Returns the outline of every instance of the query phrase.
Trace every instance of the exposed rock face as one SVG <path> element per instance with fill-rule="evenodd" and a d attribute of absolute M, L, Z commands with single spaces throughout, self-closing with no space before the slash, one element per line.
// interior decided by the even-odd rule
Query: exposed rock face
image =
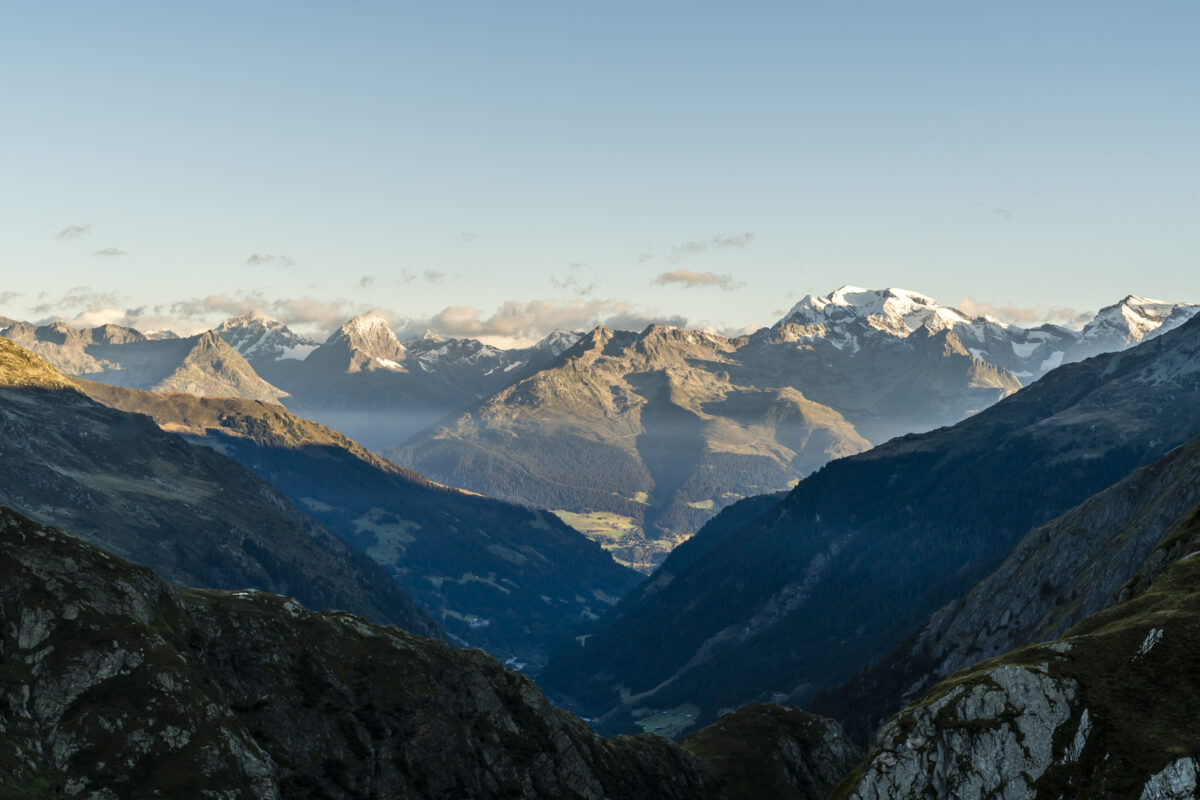
<path fill-rule="evenodd" d="M 1143 788 L 1139 800 L 1192 800 L 1197 796 L 1198 786 L 1197 776 L 1198 770 L 1196 759 L 1188 757 L 1178 759 L 1170 764 L 1160 772 L 1153 775 Z"/>
<path fill-rule="evenodd" d="M 1064 763 L 1073 752 L 1055 753 L 1054 738 L 1057 730 L 1070 719 L 1077 687 L 1074 681 L 1056 679 L 1041 671 L 1003 664 L 987 671 L 974 683 L 952 687 L 945 694 L 888 723 L 877 733 L 877 749 L 850 797 L 859 800 L 929 796 L 963 798 L 995 797 L 1015 800 L 1035 797 L 1035 782 L 1057 758 Z"/>
<path fill-rule="evenodd" d="M 463 652 L 343 613 L 312 613 L 289 598 L 259 593 L 173 589 L 152 573 L 0 508 L 0 736 L 0 796 L 39 797 L 62 794 L 96 800 L 133 797 L 310 798 L 660 798 L 675 800 L 745 796 L 741 778 L 665 739 L 649 735 L 602 740 L 574 717 L 553 707 L 528 680 L 477 651 Z M 815 775 L 825 790 L 829 774 L 853 756 L 832 728 L 810 719 L 790 721 L 781 719 L 730 716 L 731 724 L 782 743 L 757 754 L 762 773 L 770 761 L 789 774 Z M 806 753 L 804 731 L 816 726 L 829 753 Z M 801 798 L 824 796 L 797 788 L 779 796 Z M 718 731 L 707 746 L 722 748 Z"/>

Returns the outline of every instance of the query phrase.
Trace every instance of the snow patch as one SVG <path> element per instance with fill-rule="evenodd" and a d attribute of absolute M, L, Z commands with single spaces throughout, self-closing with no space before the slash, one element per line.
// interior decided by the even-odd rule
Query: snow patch
<path fill-rule="evenodd" d="M 1030 358 L 1041 344 L 1041 342 L 1020 342 L 1012 341 L 1011 346 L 1013 351 L 1016 356 L 1023 359 Z"/>
<path fill-rule="evenodd" d="M 1047 372 L 1061 366 L 1065 353 L 1062 351 L 1055 351 L 1040 364 L 1040 368 L 1043 372 Z"/>
<path fill-rule="evenodd" d="M 282 352 L 278 358 L 281 360 L 286 359 L 304 360 L 310 354 L 320 346 L 314 343 L 301 343 L 282 348 Z"/>

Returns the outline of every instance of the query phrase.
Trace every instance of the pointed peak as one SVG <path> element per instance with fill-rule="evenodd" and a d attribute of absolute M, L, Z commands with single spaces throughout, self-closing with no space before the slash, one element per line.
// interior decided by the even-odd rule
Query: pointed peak
<path fill-rule="evenodd" d="M 219 325 L 218 330 L 226 330 L 239 327 L 283 325 L 279 320 L 271 316 L 261 309 L 257 308 L 243 314 L 229 318 Z"/>
<path fill-rule="evenodd" d="M 356 315 L 342 325 L 340 330 L 348 334 L 351 333 L 372 331 L 380 329 L 387 329 L 390 333 L 390 327 L 388 322 L 382 315 L 373 311 L 362 314 Z"/>
<path fill-rule="evenodd" d="M 548 351 L 555 355 L 564 352 L 582 339 L 586 334 L 581 331 L 573 331 L 560 328 L 553 330 L 533 346 L 538 349 Z"/>

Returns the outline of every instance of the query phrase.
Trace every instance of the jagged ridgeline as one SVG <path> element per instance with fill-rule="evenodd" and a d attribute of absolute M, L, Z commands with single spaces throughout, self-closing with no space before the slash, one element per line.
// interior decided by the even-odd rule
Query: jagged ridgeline
<path fill-rule="evenodd" d="M 570 626 L 596 619 L 637 582 L 639 575 L 615 563 L 605 551 L 551 514 L 437 485 L 378 456 L 333 430 L 293 415 L 280 406 L 247 400 L 152 393 L 78 380 L 79 388 L 105 405 L 149 415 L 165 429 L 217 450 L 245 466 L 354 547 L 387 568 L 398 583 L 431 613 L 456 640 L 536 668 L 544 663 L 546 642 Z"/>
<path fill-rule="evenodd" d="M 197 447 L 161 430 L 146 417 L 108 408 L 87 397 L 41 358 L 0 337 L 0 502 L 42 523 L 68 527 L 77 535 L 121 556 L 151 566 L 175 583 L 228 588 L 250 587 L 294 595 L 315 608 L 341 608 L 428 635 L 439 630 L 426 613 L 419 610 L 385 570 L 294 507 L 284 496 L 247 470 L 209 448 Z"/>
<path fill-rule="evenodd" d="M 1028 329 L 962 313 L 915 292 L 844 287 L 826 296 L 806 296 L 773 327 L 734 339 L 655 325 L 639 334 L 598 329 L 589 334 L 557 330 L 532 347 L 503 350 L 469 339 L 444 339 L 433 334 L 400 342 L 380 316 L 356 316 L 319 343 L 258 312 L 229 320 L 206 334 L 181 340 L 110 325 L 78 330 L 59 323 L 37 326 L 0 319 L 0 333 L 43 355 L 63 372 L 106 383 L 150 390 L 277 400 L 299 415 L 328 425 L 377 450 L 410 443 L 389 451 L 394 458 L 443 483 L 554 511 L 627 563 L 647 572 L 715 513 L 741 497 L 787 488 L 831 458 L 859 451 L 893 436 L 957 422 L 1063 363 L 1133 344 L 1178 326 L 1196 307 L 1129 297 L 1099 312 L 1080 332 L 1050 325 Z M 583 338 L 582 352 L 561 357 Z"/>
<path fill-rule="evenodd" d="M 625 609 L 580 644 L 567 644 L 541 676 L 544 684 L 578 701 L 590 714 L 605 714 L 616 729 L 630 729 L 634 709 L 696 705 L 701 719 L 749 700 L 777 698 L 800 704 L 882 658 L 922 626 L 936 609 L 959 597 L 997 566 L 1022 536 L 1200 433 L 1200 320 L 1196 319 L 1132 349 L 1060 367 L 1029 387 L 953 427 L 897 439 L 866 453 L 831 463 L 753 521 L 733 531 L 673 576 L 650 576 L 635 607 Z"/>
<path fill-rule="evenodd" d="M 580 721 L 550 704 L 529 680 L 477 651 L 461 651 L 341 612 L 312 613 L 292 599 L 270 594 L 173 588 L 153 573 L 0 507 L 0 718 L 0 796 L 18 798 L 69 796 L 108 798 L 213 796 L 262 800 L 301 798 L 545 798 L 715 800 L 749 797 L 820 799 L 861 756 L 832 723 L 798 711 L 762 706 L 744 709 L 680 745 L 655 735 L 602 740 Z"/>
<path fill-rule="evenodd" d="M 897 436 L 955 423 L 989 406 L 1055 367 L 1101 352 L 1121 349 L 1179 326 L 1196 308 L 1130 297 L 1101 311 L 1081 332 L 1046 324 L 1030 330 L 968 315 L 914 292 L 844 287 L 825 297 L 807 296 L 774 326 L 735 338 L 656 325 L 637 334 L 596 328 L 553 364 L 467 408 L 387 454 L 434 479 L 500 497 L 561 511 L 566 519 L 610 547 L 619 559 L 647 572 L 662 562 L 667 553 L 724 507 L 742 497 L 788 488 L 832 459 L 858 452 Z"/>

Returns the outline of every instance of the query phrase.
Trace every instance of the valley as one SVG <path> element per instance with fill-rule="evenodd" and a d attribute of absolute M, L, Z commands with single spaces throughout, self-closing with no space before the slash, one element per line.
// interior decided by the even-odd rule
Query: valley
<path fill-rule="evenodd" d="M 138 702 L 162 710 L 165 728 L 147 738 L 116 716 L 102 723 L 119 734 L 98 739 L 88 710 L 37 720 L 17 705 L 0 717 L 16 755 L 0 763 L 0 788 L 61 785 L 106 792 L 168 790 L 180 776 L 256 796 L 348 796 L 364 791 L 453 793 L 444 779 L 475 792 L 608 797 L 900 797 L 928 791 L 1121 791 L 1178 784 L 1194 766 L 1171 742 L 1175 705 L 1190 698 L 1186 625 L 1196 594 L 1187 569 L 1197 542 L 1200 328 L 1192 307 L 1127 299 L 1080 333 L 1006 329 L 1007 367 L 984 360 L 996 332 L 911 292 L 848 290 L 805 300 L 776 326 L 736 339 L 656 325 L 637 333 L 600 328 L 507 356 L 467 342 L 400 342 L 380 319 L 352 319 L 322 346 L 254 314 L 192 339 L 11 323 L 0 340 L 0 422 L 5 432 L 4 548 L 19 599 L 5 651 L 24 655 L 81 617 L 97 632 L 132 617 L 109 654 L 78 648 L 69 632 L 36 691 L 105 698 L 150 663 L 159 686 Z M 414 407 L 409 366 L 455 361 L 455 383 L 521 355 L 510 380 L 447 415 L 386 455 L 300 412 L 348 409 Z M 32 741 L 64 734 L 109 757 L 39 755 Z M 1143 696 L 1125 690 L 1128 657 L 1156 688 Z M 1131 704 L 1161 708 L 1162 725 L 1131 727 Z M 71 663 L 122 663 L 80 684 Z M 532 753 L 559 752 L 567 771 L 549 768 Z M 115 757 L 145 764 L 135 773 L 107 768 Z M 1016 751 L 990 772 L 985 753 Z M 819 367 L 836 350 L 861 359 Z M 253 650 L 233 657 L 231 630 Z"/>
<path fill-rule="evenodd" d="M 0 189 L 0 800 L 1200 800 L 1200 159 L 1200 3 L 966 3 L 140 2 L 5 3 L 0 45 L 4 121 Z"/>

